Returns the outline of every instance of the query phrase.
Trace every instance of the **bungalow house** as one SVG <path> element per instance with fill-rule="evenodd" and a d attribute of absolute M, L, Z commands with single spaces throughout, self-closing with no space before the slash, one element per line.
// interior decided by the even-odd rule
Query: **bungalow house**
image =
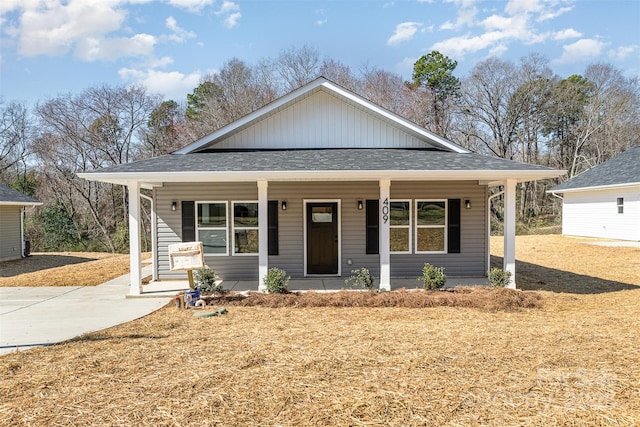
<path fill-rule="evenodd" d="M 42 203 L 15 190 L 0 183 L 0 261 L 19 259 L 28 255 L 28 249 L 25 245 L 23 223 L 23 213 L 26 206 L 30 206 L 41 205 Z"/>
<path fill-rule="evenodd" d="M 378 278 L 380 289 L 391 289 L 392 278 L 418 277 L 425 262 L 444 267 L 449 277 L 486 277 L 489 267 L 489 238 L 488 189 L 493 186 L 504 186 L 506 209 L 504 269 L 511 271 L 515 288 L 515 189 L 518 182 L 558 177 L 563 171 L 475 154 L 321 77 L 172 154 L 80 174 L 85 179 L 125 185 L 129 189 L 132 295 L 141 293 L 139 202 L 141 187 L 152 191 L 157 249 L 154 262 L 155 276 L 166 280 L 181 272 L 169 272 L 168 245 L 184 241 L 203 241 L 206 261 L 224 279 L 251 279 L 263 291 L 263 279 L 270 267 L 283 268 L 292 278 L 347 277 L 353 268 L 366 267 Z"/>
<path fill-rule="evenodd" d="M 562 194 L 563 205 L 562 222 L 562 233 L 565 235 L 640 241 L 640 145 L 631 148 L 603 163 L 588 170 L 549 190 L 552 194 Z"/>

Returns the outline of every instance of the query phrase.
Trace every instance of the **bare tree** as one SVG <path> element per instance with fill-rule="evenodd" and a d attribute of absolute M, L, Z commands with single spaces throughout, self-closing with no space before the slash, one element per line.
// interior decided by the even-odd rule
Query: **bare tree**
<path fill-rule="evenodd" d="M 10 102 L 6 104 L 0 100 L 0 180 L 9 181 L 14 180 L 20 172 L 19 168 L 23 170 L 25 166 L 24 162 L 29 153 L 28 149 L 29 143 L 33 129 L 27 109 L 23 104 L 16 102 Z M 11 168 L 14 172 L 11 177 L 7 176 Z"/>
<path fill-rule="evenodd" d="M 63 95 L 38 105 L 36 111 L 39 120 L 40 134 L 33 144 L 50 197 L 65 206 L 77 228 L 102 241 L 111 252 L 123 249 L 124 243 L 117 244 L 118 234 L 125 234 L 127 216 L 127 196 L 124 187 L 81 180 L 76 174 L 94 169 L 125 163 L 135 159 L 135 155 L 140 152 L 141 142 L 136 138 L 149 121 L 150 116 L 159 103 L 160 97 L 147 94 L 143 87 L 119 87 L 100 86 L 90 88 L 77 95 Z M 87 222 L 86 217 L 93 220 Z"/>
<path fill-rule="evenodd" d="M 320 58 L 318 51 L 314 48 L 305 44 L 301 48 L 292 47 L 281 52 L 275 62 L 275 68 L 283 81 L 285 91 L 292 91 L 304 85 L 319 76 Z"/>

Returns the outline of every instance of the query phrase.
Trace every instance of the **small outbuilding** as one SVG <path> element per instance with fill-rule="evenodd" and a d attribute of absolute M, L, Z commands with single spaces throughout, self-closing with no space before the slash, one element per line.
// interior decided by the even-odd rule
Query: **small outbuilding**
<path fill-rule="evenodd" d="M 625 240 L 640 241 L 640 145 L 628 149 L 614 158 L 572 178 L 550 190 L 553 195 L 562 194 L 563 203 L 562 224 L 562 231 L 564 235 Z"/>
<path fill-rule="evenodd" d="M 18 259 L 28 255 L 28 245 L 25 244 L 24 233 L 24 209 L 28 206 L 32 206 L 41 205 L 42 203 L 13 189 L 0 183 L 0 261 L 4 261 Z"/>

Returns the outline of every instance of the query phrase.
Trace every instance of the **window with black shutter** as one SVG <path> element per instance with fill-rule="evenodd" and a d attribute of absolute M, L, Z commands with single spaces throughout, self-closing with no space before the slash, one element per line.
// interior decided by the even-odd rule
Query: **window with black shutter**
<path fill-rule="evenodd" d="M 187 242 L 196 241 L 195 214 L 195 201 L 182 201 L 181 205 L 182 225 L 182 241 Z"/>
<path fill-rule="evenodd" d="M 448 253 L 461 253 L 461 199 L 448 199 L 448 216 L 447 220 L 448 228 Z"/>
<path fill-rule="evenodd" d="M 366 200 L 366 254 L 379 254 L 379 200 Z"/>
<path fill-rule="evenodd" d="M 268 255 L 279 255 L 278 227 L 278 213 L 279 215 L 278 206 L 278 200 L 269 200 L 268 203 Z"/>

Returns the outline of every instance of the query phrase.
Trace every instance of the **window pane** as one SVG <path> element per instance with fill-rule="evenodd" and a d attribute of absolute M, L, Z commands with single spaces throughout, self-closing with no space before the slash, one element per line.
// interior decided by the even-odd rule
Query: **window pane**
<path fill-rule="evenodd" d="M 234 227 L 258 227 L 258 203 L 234 203 Z"/>
<path fill-rule="evenodd" d="M 390 202 L 390 226 L 399 225 L 409 225 L 410 211 L 409 207 L 411 203 L 407 202 Z"/>
<path fill-rule="evenodd" d="M 234 235 L 235 253 L 258 253 L 258 230 L 234 230 Z"/>
<path fill-rule="evenodd" d="M 312 221 L 315 223 L 331 223 L 333 219 L 332 214 L 332 207 L 312 207 Z"/>
<path fill-rule="evenodd" d="M 417 225 L 445 225 L 446 210 L 444 201 L 437 202 L 417 202 Z"/>
<path fill-rule="evenodd" d="M 199 235 L 199 240 L 203 242 L 204 252 L 210 254 L 225 254 L 227 251 L 227 243 L 226 230 L 199 230 L 198 237 Z"/>
<path fill-rule="evenodd" d="M 226 227 L 226 203 L 200 203 L 198 206 L 198 226 L 205 227 Z"/>
<path fill-rule="evenodd" d="M 443 252 L 445 249 L 445 244 L 444 240 L 445 236 L 445 228 L 417 228 L 417 252 Z"/>
<path fill-rule="evenodd" d="M 409 228 L 390 228 L 390 252 L 409 252 Z"/>

